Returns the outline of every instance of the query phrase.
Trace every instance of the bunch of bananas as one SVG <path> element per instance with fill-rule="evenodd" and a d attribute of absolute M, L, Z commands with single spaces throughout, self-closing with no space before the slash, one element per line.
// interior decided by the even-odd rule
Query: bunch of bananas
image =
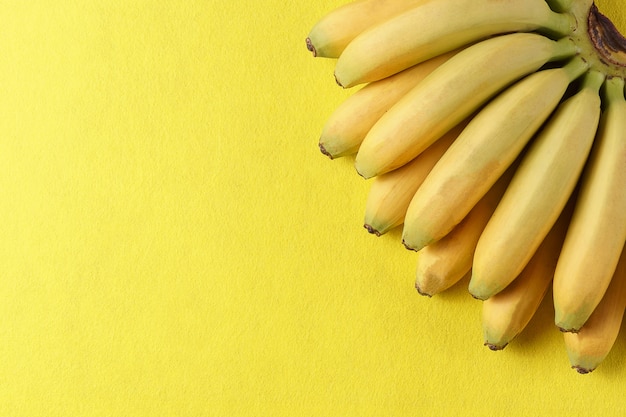
<path fill-rule="evenodd" d="M 556 327 L 562 331 L 571 366 L 581 373 L 591 372 L 605 359 L 616 341 L 626 306 L 626 106 L 624 92 L 626 73 L 626 40 L 590 0 L 358 0 L 331 11 L 313 26 L 305 43 L 314 56 L 336 59 L 334 71 L 335 82 L 345 88 L 360 86 L 330 116 L 322 130 L 318 147 L 331 159 L 353 154 L 357 172 L 372 183 L 365 205 L 365 229 L 378 236 L 402 226 L 402 244 L 417 253 L 416 289 L 423 295 L 432 296 L 447 289 L 469 274 L 469 294 L 482 302 L 482 325 L 485 345 L 494 350 L 502 349 L 524 329 L 552 285 Z"/>

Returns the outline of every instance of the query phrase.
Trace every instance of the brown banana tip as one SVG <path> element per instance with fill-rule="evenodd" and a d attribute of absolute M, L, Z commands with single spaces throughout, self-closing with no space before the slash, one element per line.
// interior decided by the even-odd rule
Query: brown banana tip
<path fill-rule="evenodd" d="M 375 229 L 370 225 L 368 224 L 364 224 L 364 228 L 371 234 L 373 234 L 379 237 L 383 234 L 382 233 Z"/>
<path fill-rule="evenodd" d="M 403 238 L 402 243 L 407 250 L 413 251 L 417 252 L 417 250 L 409 245 L 409 243 L 408 245 L 404 239 Z"/>
<path fill-rule="evenodd" d="M 343 88 L 345 89 L 346 87 L 341 83 L 337 77 L 337 76 L 334 72 L 334 77 L 335 81 L 338 86 Z"/>
<path fill-rule="evenodd" d="M 484 345 L 488 347 L 490 350 L 495 351 L 499 351 L 504 349 L 507 345 L 508 344 L 501 345 L 497 345 L 487 342 L 485 342 Z"/>
<path fill-rule="evenodd" d="M 333 158 L 333 156 L 327 151 L 322 143 L 319 143 L 319 147 L 322 154 L 326 155 L 328 157 L 332 160 Z"/>
<path fill-rule="evenodd" d="M 432 294 L 427 293 L 422 290 L 419 285 L 420 284 L 416 282 L 415 285 L 415 287 L 418 293 L 423 296 L 430 298 L 432 298 Z"/>
<path fill-rule="evenodd" d="M 573 367 L 571 368 L 575 370 L 580 374 L 586 374 L 590 373 L 595 370 L 593 369 L 584 368 L 578 365 L 572 366 Z"/>
<path fill-rule="evenodd" d="M 482 301 L 484 301 L 488 298 L 481 297 L 474 294 L 470 292 L 471 297 L 477 300 Z"/>
<path fill-rule="evenodd" d="M 366 180 L 370 178 L 368 177 L 367 177 L 361 173 L 358 169 L 359 168 L 356 168 L 357 174 L 364 179 L 366 179 Z"/>
<path fill-rule="evenodd" d="M 308 51 L 310 51 L 313 55 L 314 58 L 315 56 L 316 58 L 317 54 L 316 50 L 309 37 L 307 37 L 306 40 L 306 44 Z"/>
<path fill-rule="evenodd" d="M 557 326 L 560 332 L 565 333 L 578 333 L 580 329 L 567 329 L 563 327 L 559 326 Z"/>

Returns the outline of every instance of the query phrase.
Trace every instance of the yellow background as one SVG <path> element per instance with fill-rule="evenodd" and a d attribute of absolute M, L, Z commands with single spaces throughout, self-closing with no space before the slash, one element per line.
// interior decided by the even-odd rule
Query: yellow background
<path fill-rule="evenodd" d="M 465 281 L 439 297 L 421 298 L 413 288 L 414 255 L 400 247 L 398 230 L 377 240 L 360 226 L 368 183 L 357 176 L 349 159 L 330 161 L 317 150 L 317 137 L 327 116 L 348 95 L 334 84 L 331 60 L 313 59 L 305 49 L 304 38 L 316 20 L 343 1 L 216 1 L 10 0 L 0 2 L 0 387 L 0 417 L 64 416 L 378 416 L 523 415 L 616 413 L 624 401 L 626 338 L 623 332 L 610 356 L 596 372 L 583 377 L 570 369 L 560 335 L 552 324 L 551 303 L 544 303 L 528 330 L 502 352 L 494 353 L 482 346 L 479 302 L 466 295 Z M 609 15 L 623 17 L 618 0 L 598 1 Z"/>

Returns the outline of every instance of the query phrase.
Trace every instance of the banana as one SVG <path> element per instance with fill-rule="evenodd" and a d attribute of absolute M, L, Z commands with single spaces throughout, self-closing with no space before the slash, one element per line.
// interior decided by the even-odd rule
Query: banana
<path fill-rule="evenodd" d="M 537 34 L 517 33 L 497 37 L 477 43 L 462 50 L 441 65 L 406 95 L 374 124 L 362 143 L 355 161 L 355 167 L 361 176 L 369 178 L 397 168 L 412 159 L 448 130 L 469 116 L 502 89 L 528 74 L 537 70 L 549 61 L 562 59 L 576 54 L 576 48 L 567 37 L 557 42 Z"/>
<path fill-rule="evenodd" d="M 588 68 L 585 60 L 575 57 L 562 67 L 543 70 L 530 75 L 509 88 L 485 106 L 471 121 L 435 166 L 417 191 L 408 208 L 403 229 L 403 243 L 408 249 L 419 250 L 446 235 L 460 222 L 518 156 L 526 144 L 555 109 L 571 82 L 582 74 Z"/>
<path fill-rule="evenodd" d="M 364 226 L 370 233 L 380 236 L 392 229 L 402 224 L 411 199 L 432 168 L 450 146 L 466 125 L 466 121 L 451 130 L 412 161 L 402 167 L 375 178 L 369 190 L 365 210 Z"/>
<path fill-rule="evenodd" d="M 495 209 L 511 178 L 514 170 L 513 165 L 454 229 L 440 240 L 425 247 L 418 252 L 415 285 L 418 292 L 422 295 L 431 297 L 446 290 L 458 282 L 470 271 L 474 252 L 478 239 L 491 215 Z"/>
<path fill-rule="evenodd" d="M 386 112 L 405 94 L 414 87 L 439 66 L 455 54 L 457 52 L 450 52 L 431 59 L 385 79 L 373 82 L 365 86 L 345 100 L 330 116 L 324 126 L 319 141 L 320 151 L 332 159 L 356 153 L 367 133 L 380 117 Z"/>
<path fill-rule="evenodd" d="M 476 249 L 469 288 L 469 292 L 476 298 L 484 300 L 504 289 L 523 269 L 556 221 L 574 189 L 585 164 L 597 131 L 601 109 L 599 90 L 604 80 L 604 74 L 591 70 L 585 77 L 580 91 L 560 104 L 555 113 L 531 144 L 501 201 L 481 236 Z"/>
<path fill-rule="evenodd" d="M 616 77 L 608 79 L 605 83 L 606 109 L 602 116 L 599 132 L 581 180 L 581 190 L 555 273 L 553 288 L 555 315 L 555 324 L 563 331 L 578 331 L 585 323 L 602 298 L 614 272 L 626 239 L 626 194 L 623 189 L 626 184 L 626 103 L 624 99 L 624 80 Z"/>
<path fill-rule="evenodd" d="M 384 78 L 425 60 L 497 34 L 540 30 L 553 36 L 560 37 L 570 34 L 576 27 L 575 18 L 569 14 L 560 14 L 553 12 L 543 0 L 511 0 L 505 1 L 483 0 L 434 0 L 410 9 L 365 31 L 353 39 L 346 47 L 336 62 L 335 71 L 335 78 L 340 85 L 346 88 L 359 84 Z"/>
<path fill-rule="evenodd" d="M 338 58 L 350 41 L 364 31 L 418 5 L 424 4 L 431 0 L 357 0 L 346 4 L 331 11 L 321 18 L 311 29 L 306 40 L 307 48 L 315 57 Z"/>
<path fill-rule="evenodd" d="M 563 333 L 566 350 L 573 369 L 584 374 L 591 372 L 597 368 L 610 352 L 618 336 L 626 307 L 626 251 L 623 250 L 618 264 L 607 289 L 602 299 L 585 324 L 578 333 L 567 332 Z"/>
<path fill-rule="evenodd" d="M 555 224 L 524 269 L 504 290 L 486 300 L 482 304 L 481 315 L 484 344 L 492 350 L 500 350 L 505 348 L 528 324 L 544 298 L 551 284 L 559 255 L 572 211 L 574 198 L 572 198 Z"/>

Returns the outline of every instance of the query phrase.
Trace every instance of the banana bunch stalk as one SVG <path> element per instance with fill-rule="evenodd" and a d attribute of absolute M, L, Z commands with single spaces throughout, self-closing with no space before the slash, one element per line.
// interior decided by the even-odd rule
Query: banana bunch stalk
<path fill-rule="evenodd" d="M 551 288 L 555 328 L 561 331 L 572 368 L 583 374 L 596 369 L 611 350 L 620 329 L 626 305 L 626 100 L 624 94 L 626 74 L 626 40 L 590 0 L 357 0 L 332 10 L 314 24 L 305 42 L 313 56 L 335 60 L 332 78 L 342 88 L 360 87 L 331 114 L 321 130 L 318 147 L 329 158 L 353 157 L 356 173 L 372 183 L 365 204 L 364 229 L 378 237 L 397 227 L 402 229 L 401 245 L 417 253 L 415 287 L 420 294 L 432 297 L 469 277 L 467 292 L 482 303 L 482 330 L 485 345 L 493 350 L 503 349 L 526 327 Z"/>

